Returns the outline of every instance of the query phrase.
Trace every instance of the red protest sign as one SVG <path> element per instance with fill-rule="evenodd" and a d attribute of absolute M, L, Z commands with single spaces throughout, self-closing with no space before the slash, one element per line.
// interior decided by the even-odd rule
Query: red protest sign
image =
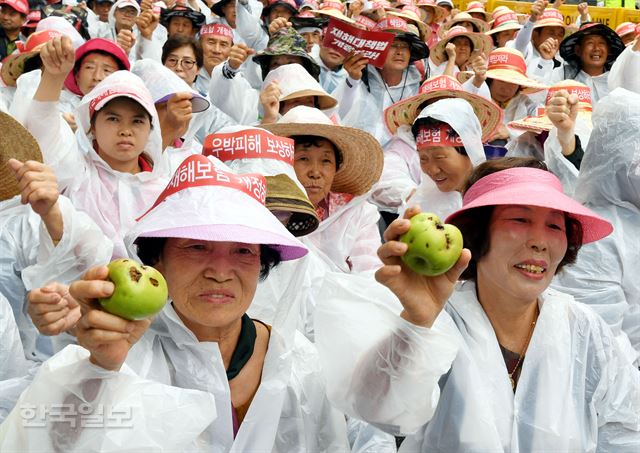
<path fill-rule="evenodd" d="M 360 53 L 369 59 L 369 63 L 377 67 L 381 68 L 384 64 L 391 45 L 395 36 L 393 33 L 364 30 L 339 20 L 332 18 L 325 32 L 323 43 L 325 47 L 333 49 L 342 55 L 346 55 L 354 51 Z"/>
<path fill-rule="evenodd" d="M 168 197 L 183 190 L 194 187 L 207 186 L 219 186 L 231 188 L 242 192 L 250 196 L 260 203 L 264 205 L 266 198 L 266 180 L 264 176 L 256 173 L 246 174 L 236 174 L 224 171 L 218 168 L 205 156 L 198 154 L 187 157 L 177 169 L 171 180 L 150 209 L 141 216 L 138 221 L 161 203 Z"/>
<path fill-rule="evenodd" d="M 205 139 L 203 150 L 205 156 L 211 155 L 219 159 L 224 162 L 237 159 L 274 159 L 282 161 L 293 166 L 294 152 L 294 140 L 286 137 L 282 137 L 274 135 L 262 129 L 246 129 L 234 133 L 214 134 L 208 135 Z"/>

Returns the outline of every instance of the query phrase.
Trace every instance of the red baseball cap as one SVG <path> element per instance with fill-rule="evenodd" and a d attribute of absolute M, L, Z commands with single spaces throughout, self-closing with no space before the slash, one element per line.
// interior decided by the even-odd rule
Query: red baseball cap
<path fill-rule="evenodd" d="M 6 5 L 10 7 L 16 11 L 26 16 L 30 10 L 29 5 L 27 0 L 0 0 L 0 5 Z"/>

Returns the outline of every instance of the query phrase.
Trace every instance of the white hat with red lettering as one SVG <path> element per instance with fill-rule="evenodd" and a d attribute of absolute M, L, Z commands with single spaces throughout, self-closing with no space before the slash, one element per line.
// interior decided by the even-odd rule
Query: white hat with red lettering
<path fill-rule="evenodd" d="M 149 210 L 141 216 L 125 240 L 129 247 L 142 237 L 171 238 L 181 238 L 220 242 L 237 242 L 264 245 L 278 252 L 283 261 L 300 258 L 308 253 L 307 248 L 290 233 L 285 227 L 265 206 L 266 194 L 266 178 L 259 174 L 237 174 L 225 171 L 216 165 L 215 159 L 196 154 L 188 157 L 182 162 L 166 187 Z"/>

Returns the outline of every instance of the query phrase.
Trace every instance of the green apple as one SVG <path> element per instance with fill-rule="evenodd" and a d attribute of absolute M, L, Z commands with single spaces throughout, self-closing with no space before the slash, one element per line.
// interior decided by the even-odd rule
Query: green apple
<path fill-rule="evenodd" d="M 437 216 L 432 213 L 420 213 L 410 219 L 410 230 L 401 236 L 400 240 L 409 246 L 402 259 L 407 266 L 415 272 L 422 275 L 431 276 L 441 275 L 451 269 L 458 260 L 461 254 L 463 246 L 463 239 L 460 230 L 453 225 L 442 224 Z"/>
<path fill-rule="evenodd" d="M 166 282 L 161 273 L 152 267 L 143 265 L 133 260 L 127 259 L 119 259 L 111 262 L 108 266 L 109 270 L 108 279 L 114 283 L 115 287 L 113 294 L 109 297 L 98 300 L 105 311 L 129 320 L 138 320 L 150 317 L 161 311 L 167 301 L 168 291 Z"/>

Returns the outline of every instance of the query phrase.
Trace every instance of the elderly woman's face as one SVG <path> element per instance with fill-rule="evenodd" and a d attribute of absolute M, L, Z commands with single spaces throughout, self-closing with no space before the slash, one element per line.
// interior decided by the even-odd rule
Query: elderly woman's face
<path fill-rule="evenodd" d="M 567 236 L 565 214 L 560 211 L 540 207 L 507 205 L 508 206 L 496 206 L 492 215 L 489 228 L 489 252 L 477 262 L 477 272 L 478 284 L 486 288 L 499 288 L 510 298 L 532 303 L 548 287 L 567 250 Z"/>
<path fill-rule="evenodd" d="M 189 239 L 169 238 L 166 242 L 159 262 L 155 266 L 164 276 L 167 282 L 170 296 L 176 311 L 184 323 L 199 339 L 206 338 L 209 331 L 227 327 L 239 321 L 252 302 L 258 282 L 260 270 L 260 245 L 235 242 L 217 242 Z"/>
<path fill-rule="evenodd" d="M 317 138 L 314 143 L 298 144 L 295 145 L 294 166 L 297 178 L 305 188 L 310 201 L 317 207 L 320 202 L 329 194 L 337 169 L 336 157 L 333 145 L 330 141 L 322 138 Z"/>
<path fill-rule="evenodd" d="M 422 147 L 418 149 L 419 158 L 422 171 L 432 179 L 441 192 L 461 191 L 465 184 L 466 180 L 473 170 L 473 166 L 469 157 L 458 153 L 454 147 L 448 146 L 437 146 L 433 147 Z"/>

